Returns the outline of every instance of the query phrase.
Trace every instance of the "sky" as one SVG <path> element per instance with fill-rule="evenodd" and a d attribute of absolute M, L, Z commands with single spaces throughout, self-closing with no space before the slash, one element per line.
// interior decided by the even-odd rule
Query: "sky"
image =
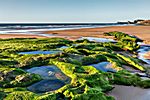
<path fill-rule="evenodd" d="M 73 22 L 98 22 L 96 23 L 103 22 L 110 22 L 125 21 L 139 19 L 149 19 L 150 17 L 150 0 L 0 0 L 0 21 L 1 23 L 14 22 L 48 22 L 52 23 Z"/>

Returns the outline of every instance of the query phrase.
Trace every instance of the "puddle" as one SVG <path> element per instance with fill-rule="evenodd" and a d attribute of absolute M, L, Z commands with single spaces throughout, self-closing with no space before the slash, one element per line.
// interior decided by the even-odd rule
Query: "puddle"
<path fill-rule="evenodd" d="M 63 46 L 58 49 L 66 49 L 70 47 L 67 46 Z"/>
<path fill-rule="evenodd" d="M 39 50 L 37 51 L 33 51 L 21 52 L 17 53 L 20 54 L 56 54 L 61 52 L 62 51 L 56 50 L 51 51 L 53 50 L 50 51 L 43 51 Z"/>
<path fill-rule="evenodd" d="M 115 70 L 111 68 L 112 66 L 113 65 L 109 62 L 100 62 L 100 63 L 88 65 L 91 66 L 92 66 L 99 70 L 106 72 L 117 72 Z"/>
<path fill-rule="evenodd" d="M 69 76 L 68 78 L 64 73 L 62 73 L 60 69 L 53 65 L 49 65 L 51 66 L 46 66 L 34 67 L 27 70 L 26 71 L 30 73 L 33 73 L 38 74 L 44 79 L 59 79 L 65 82 L 67 82 L 69 80 Z"/>
<path fill-rule="evenodd" d="M 51 34 L 46 34 L 43 32 L 39 32 L 26 30 L 10 30 L 8 31 L 3 31 L 2 33 L 2 30 L 0 34 L 22 34 L 35 35 L 49 37 L 53 37 L 57 35 Z M 39 29 L 39 31 L 40 31 L 40 30 Z"/>
<path fill-rule="evenodd" d="M 58 89 L 64 86 L 65 84 L 65 83 L 58 79 L 53 79 L 55 80 L 43 80 L 34 84 L 30 85 L 32 86 L 27 87 L 28 90 L 36 93 L 45 93 L 43 92 L 53 91 Z"/>
<path fill-rule="evenodd" d="M 79 40 L 88 39 L 86 40 L 97 42 L 116 42 L 116 41 L 112 39 L 102 38 L 90 37 L 82 37 L 77 40 Z"/>
<path fill-rule="evenodd" d="M 40 74 L 39 75 L 44 79 L 42 81 L 35 83 L 28 87 L 26 88 L 30 91 L 38 93 L 42 93 L 50 91 L 52 91 L 56 90 L 60 88 L 66 84 L 70 82 L 70 78 L 66 76 L 62 71 L 55 66 L 54 65 L 50 65 L 48 66 L 34 67 L 27 70 L 26 71 L 30 73 Z"/>
<path fill-rule="evenodd" d="M 116 85 L 114 86 L 115 88 L 113 90 L 108 93 L 108 95 L 114 96 L 116 99 L 117 100 L 150 100 L 150 89 L 143 89 L 138 87 L 128 86 Z"/>
<path fill-rule="evenodd" d="M 148 64 L 150 64 L 150 60 L 145 58 L 145 54 L 149 52 L 150 52 L 150 46 L 148 46 L 144 45 L 146 46 L 141 46 L 139 50 L 137 51 L 138 53 L 138 58 L 147 63 Z"/>

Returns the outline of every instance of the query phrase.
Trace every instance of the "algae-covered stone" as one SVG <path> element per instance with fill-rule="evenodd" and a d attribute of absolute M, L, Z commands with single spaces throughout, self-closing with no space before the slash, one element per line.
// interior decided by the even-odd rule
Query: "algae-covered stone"
<path fill-rule="evenodd" d="M 37 96 L 38 98 L 37 94 L 31 93 L 33 92 L 25 91 L 17 91 L 13 92 L 7 95 L 7 97 L 3 100 L 36 100 Z"/>
<path fill-rule="evenodd" d="M 38 100 L 56 100 L 57 98 L 57 94 L 53 93 L 49 94 L 47 94 L 40 96 L 37 98 L 35 99 Z"/>
<path fill-rule="evenodd" d="M 134 36 L 131 36 L 127 34 L 120 32 L 107 32 L 109 33 L 104 33 L 105 35 L 114 36 L 118 41 L 117 45 L 122 45 L 122 48 L 125 50 L 131 50 L 129 51 L 137 50 L 139 48 L 139 44 L 138 46 L 137 42 L 141 42 L 144 41 Z"/>
<path fill-rule="evenodd" d="M 2 92 L 0 92 L 0 100 L 3 100 L 6 95 L 6 93 Z"/>
<path fill-rule="evenodd" d="M 26 86 L 37 81 L 41 80 L 41 77 L 39 75 L 26 73 L 26 72 L 18 68 L 0 68 L 0 73 L 1 79 L 0 84 L 1 82 L 0 87 L 9 87 L 22 86 Z"/>
<path fill-rule="evenodd" d="M 145 80 L 136 75 L 131 74 L 127 71 L 123 69 L 122 65 L 129 65 L 134 68 L 138 69 L 142 71 L 146 71 L 145 70 L 144 66 L 140 64 L 140 61 L 135 58 L 133 58 L 128 55 L 120 54 L 116 54 L 120 51 L 126 53 L 127 50 L 131 53 L 135 52 L 140 46 L 136 43 L 142 41 L 136 37 L 120 32 L 111 32 L 106 35 L 116 36 L 115 37 L 117 41 L 113 43 L 111 42 L 104 43 L 100 42 L 91 42 L 87 40 L 82 40 L 72 41 L 60 38 L 33 39 L 0 39 L 0 88 L 0 96 L 6 100 L 54 100 L 58 99 L 63 100 L 114 100 L 114 98 L 104 93 L 113 89 L 113 84 L 129 85 L 138 86 L 144 88 L 148 88 L 150 87 L 149 83 L 149 79 Z M 62 50 L 62 53 L 55 54 L 41 55 L 24 55 L 18 54 L 18 52 L 39 51 L 45 51 L 56 50 L 63 46 L 68 46 L 68 48 Z M 42 66 L 46 66 L 49 65 L 53 65 L 57 66 L 59 70 L 61 70 L 67 77 L 71 78 L 71 82 L 65 82 L 66 78 L 60 73 L 54 73 L 56 71 L 50 68 L 48 71 L 42 68 L 42 67 L 35 71 L 35 69 L 30 67 Z M 89 66 L 89 65 L 98 63 L 102 63 L 105 62 L 109 63 L 112 66 L 108 66 L 116 72 L 104 72 L 100 70 L 99 66 L 95 68 L 94 66 Z M 36 73 L 29 73 L 23 70 L 29 70 L 26 68 L 31 68 Z M 47 79 L 49 75 L 56 78 Z M 40 69 L 43 74 L 37 75 Z M 41 80 L 42 78 L 48 80 Z M 28 90 L 33 91 L 33 92 L 26 91 Z M 43 94 L 37 94 L 41 92 Z"/>
<path fill-rule="evenodd" d="M 123 59 L 129 64 L 133 66 L 142 71 L 144 71 L 145 70 L 143 66 L 139 65 L 138 62 L 137 62 L 131 58 L 129 57 L 124 56 L 119 54 L 116 55 L 120 57 Z"/>

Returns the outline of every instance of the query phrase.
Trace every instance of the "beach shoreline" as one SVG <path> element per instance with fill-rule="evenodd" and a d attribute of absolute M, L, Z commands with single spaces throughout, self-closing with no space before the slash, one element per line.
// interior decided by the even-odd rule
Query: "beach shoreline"
<path fill-rule="evenodd" d="M 53 36 L 41 36 L 37 34 L 38 35 L 34 34 L 35 35 L 31 34 L 15 34 L 17 33 L 13 34 L 0 34 L 0 38 L 4 39 L 9 38 L 44 38 L 59 37 L 68 39 L 73 40 L 75 40 L 81 37 L 91 37 L 108 38 L 113 38 L 109 36 L 104 36 L 103 33 L 106 32 L 117 31 L 126 33 L 132 35 L 136 36 L 145 41 L 144 42 L 144 43 L 149 44 L 150 44 L 150 26 L 109 26 L 111 27 L 107 27 L 91 28 L 83 28 L 79 29 L 63 30 L 59 30 L 53 31 L 55 30 L 49 31 L 44 31 L 41 33 L 46 34 L 50 34 Z"/>
<path fill-rule="evenodd" d="M 133 35 L 138 37 L 146 42 L 148 43 L 146 44 L 150 44 L 150 26 L 112 26 L 110 27 L 91 28 L 84 28 L 80 29 L 68 30 L 50 31 L 43 32 L 46 34 L 54 34 L 58 36 L 69 36 L 70 38 L 73 37 L 85 37 L 83 36 L 88 37 L 95 37 L 106 38 L 110 38 L 112 37 L 104 36 L 103 33 L 107 32 L 116 31 L 123 32 L 128 34 Z"/>

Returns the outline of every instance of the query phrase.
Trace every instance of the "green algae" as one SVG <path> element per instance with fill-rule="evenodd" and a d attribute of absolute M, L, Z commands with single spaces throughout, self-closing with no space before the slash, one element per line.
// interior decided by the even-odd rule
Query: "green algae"
<path fill-rule="evenodd" d="M 104 35 L 113 36 L 118 40 L 125 41 L 123 40 L 127 41 L 128 40 L 134 42 L 142 42 L 142 40 L 134 36 L 129 35 L 125 33 L 121 32 L 113 31 L 115 32 L 110 32 L 104 33 Z"/>
<path fill-rule="evenodd" d="M 150 80 L 142 80 L 141 78 L 134 74 L 132 74 L 125 70 L 121 70 L 123 71 L 120 71 L 116 73 L 105 73 L 107 77 L 108 75 L 108 79 L 110 80 L 110 83 L 120 85 L 135 86 L 137 86 L 143 88 L 150 88 L 150 83 L 149 85 Z"/>
<path fill-rule="evenodd" d="M 137 42 L 141 42 L 144 41 L 134 36 L 131 36 L 127 34 L 120 32 L 114 31 L 116 32 L 112 32 L 104 33 L 104 35 L 113 36 L 114 36 L 117 41 L 118 39 L 118 41 L 117 45 L 124 49 L 125 50 L 134 51 L 132 50 L 137 50 L 139 48 L 139 44 L 138 46 Z"/>
<path fill-rule="evenodd" d="M 24 87 L 29 85 L 42 79 L 41 78 L 39 75 L 27 73 L 21 69 L 17 68 L 0 68 L 0 87 L 8 87 L 6 88 L 11 87 L 23 86 L 21 87 L 25 86 Z"/>
<path fill-rule="evenodd" d="M 93 91 L 91 90 L 96 89 L 102 96 L 103 98 L 104 94 L 102 91 L 106 91 L 112 89 L 111 85 L 109 85 L 109 83 L 106 78 L 106 77 L 99 73 L 99 71 L 97 71 L 94 67 L 90 66 L 79 66 L 72 64 L 62 62 L 54 61 L 56 60 L 52 60 L 49 62 L 55 65 L 59 68 L 68 76 L 72 78 L 71 84 L 66 88 L 64 88 L 57 91 L 62 92 L 64 93 L 62 94 L 66 95 L 64 96 L 71 99 L 72 97 L 72 100 L 80 99 L 85 98 L 91 98 L 91 96 L 95 97 L 96 95 L 96 93 L 94 93 L 89 95 L 88 96 L 86 92 L 89 91 Z M 86 88 L 89 87 L 88 89 Z"/>
<path fill-rule="evenodd" d="M 132 59 L 134 58 L 124 56 L 119 54 L 116 55 L 118 56 L 125 60 L 128 64 L 133 66 L 142 71 L 144 71 L 145 70 L 143 66 L 139 65 L 137 61 L 136 63 L 136 60 Z"/>
<path fill-rule="evenodd" d="M 17 91 L 13 92 L 7 95 L 7 97 L 3 100 L 35 100 L 38 96 L 35 94 L 31 92 L 27 91 Z"/>
<path fill-rule="evenodd" d="M 133 52 L 140 47 L 136 42 L 142 41 L 135 37 L 127 35 L 128 34 L 117 32 L 111 32 L 106 34 L 114 36 L 118 42 L 116 43 L 101 43 L 91 42 L 87 40 L 82 40 L 72 41 L 60 38 L 36 39 L 0 39 L 0 61 L 3 63 L 0 63 L 0 99 L 9 100 L 54 100 L 58 99 L 63 100 L 114 100 L 114 98 L 105 94 L 113 88 L 112 84 L 131 85 L 136 86 L 144 88 L 150 88 L 150 80 L 142 80 L 139 76 L 130 74 L 129 72 L 123 69 L 122 65 L 129 65 L 134 68 L 138 69 L 145 72 L 145 67 L 140 65 L 138 60 L 129 56 L 122 55 L 117 53 L 116 51 L 123 51 L 128 50 Z M 71 78 L 71 82 L 66 84 L 66 85 L 57 90 L 48 92 L 47 93 L 39 94 L 34 93 L 27 90 L 26 87 L 32 84 L 41 80 L 41 78 L 39 75 L 27 73 L 27 72 L 23 70 L 32 67 L 40 66 L 45 65 L 50 65 L 55 65 L 66 75 Z M 57 54 L 39 55 L 21 55 L 17 53 L 21 51 L 46 50 L 56 49 L 66 45 L 70 47 L 65 49 L 61 53 Z M 89 64 L 99 63 L 100 62 L 107 61 L 112 64 L 112 68 L 116 70 L 116 73 L 109 73 L 111 72 L 106 73 L 102 71 L 98 70 L 92 66 L 89 66 Z M 11 61 L 9 62 L 3 62 L 6 61 Z"/>

